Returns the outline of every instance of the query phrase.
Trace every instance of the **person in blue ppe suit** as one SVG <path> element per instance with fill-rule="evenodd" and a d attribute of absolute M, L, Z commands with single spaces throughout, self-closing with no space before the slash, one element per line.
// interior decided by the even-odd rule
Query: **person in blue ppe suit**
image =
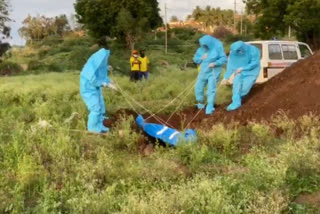
<path fill-rule="evenodd" d="M 227 70 L 221 83 L 221 85 L 226 85 L 229 78 L 235 73 L 235 76 L 233 82 L 233 90 L 232 103 L 227 107 L 227 111 L 232 111 L 237 109 L 241 107 L 241 102 L 242 98 L 248 94 L 255 83 L 259 75 L 260 71 L 260 58 L 261 54 L 259 49 L 252 45 L 247 44 L 242 41 L 237 41 L 231 45 L 229 59 L 227 67 Z"/>
<path fill-rule="evenodd" d="M 182 133 L 175 129 L 167 127 L 167 126 L 161 124 L 147 123 L 141 115 L 138 115 L 137 119 L 136 117 L 136 122 L 138 126 L 144 130 L 148 135 L 152 137 L 162 141 L 172 146 L 177 146 L 179 143 L 184 142 L 193 142 L 197 139 L 195 130 L 191 129 L 187 129 Z"/>
<path fill-rule="evenodd" d="M 108 87 L 115 90 L 117 89 L 110 81 L 108 77 L 108 59 L 110 55 L 110 51 L 102 48 L 91 56 L 83 68 L 80 77 L 80 92 L 81 96 L 87 107 L 89 111 L 88 121 L 87 125 L 88 131 L 98 133 L 102 133 L 110 130 L 102 124 L 105 118 L 105 107 L 104 100 L 102 92 L 102 87 Z"/>
<path fill-rule="evenodd" d="M 214 111 L 214 104 L 216 96 L 216 86 L 220 78 L 220 75 L 222 70 L 222 66 L 227 63 L 227 58 L 224 51 L 223 44 L 217 39 L 208 35 L 206 35 L 199 39 L 200 47 L 197 51 L 193 59 L 196 64 L 200 65 L 200 70 L 196 84 L 195 89 L 195 93 L 196 99 L 198 103 L 197 105 L 198 109 L 205 109 L 204 98 L 204 89 L 208 84 L 207 95 L 207 99 L 206 114 L 211 115 Z"/>

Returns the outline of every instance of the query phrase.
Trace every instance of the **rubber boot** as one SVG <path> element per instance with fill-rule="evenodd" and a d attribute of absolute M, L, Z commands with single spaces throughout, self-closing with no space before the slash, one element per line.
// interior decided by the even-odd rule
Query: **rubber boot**
<path fill-rule="evenodd" d="M 109 128 L 105 127 L 102 123 L 101 131 L 104 133 L 109 132 Z"/>
<path fill-rule="evenodd" d="M 102 131 L 100 132 L 105 133 L 109 132 L 110 129 L 104 126 L 102 127 Z"/>
<path fill-rule="evenodd" d="M 205 108 L 205 104 L 201 103 L 197 103 L 199 104 L 196 104 L 197 108 L 200 110 Z"/>
<path fill-rule="evenodd" d="M 207 115 L 211 115 L 215 110 L 214 105 L 212 104 L 208 104 L 206 107 L 206 113 Z"/>
<path fill-rule="evenodd" d="M 238 109 L 242 106 L 241 105 L 240 103 L 232 103 L 227 107 L 227 111 L 233 111 Z"/>

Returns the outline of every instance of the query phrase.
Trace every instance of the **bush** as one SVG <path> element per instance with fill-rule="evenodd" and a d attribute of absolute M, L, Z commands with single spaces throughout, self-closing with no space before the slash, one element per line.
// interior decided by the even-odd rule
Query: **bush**
<path fill-rule="evenodd" d="M 13 62 L 7 61 L 5 61 L 0 63 L 0 76 L 13 75 L 17 74 L 23 71 L 23 68 L 18 64 Z"/>
<path fill-rule="evenodd" d="M 67 60 L 70 62 L 69 65 L 69 69 L 80 70 L 81 70 L 84 65 L 88 59 L 93 53 L 97 51 L 97 48 L 91 49 L 85 46 L 79 46 L 77 47 L 76 47 L 71 51 L 69 56 Z"/>
<path fill-rule="evenodd" d="M 223 26 L 221 26 L 217 27 L 214 31 L 213 36 L 219 39 L 223 39 L 229 37 L 233 35 L 233 33 L 228 29 Z"/>
<path fill-rule="evenodd" d="M 41 41 L 40 46 L 46 45 L 47 46 L 57 46 L 57 44 L 61 44 L 63 42 L 63 38 L 59 36 L 49 36 L 45 38 Z"/>
<path fill-rule="evenodd" d="M 196 30 L 195 30 L 191 28 L 173 28 L 175 29 L 170 29 L 168 33 L 170 35 L 174 36 L 174 38 L 181 40 L 189 40 L 194 36 L 196 35 Z"/>
<path fill-rule="evenodd" d="M 62 65 L 58 63 L 53 62 L 49 64 L 48 63 L 47 67 L 49 71 L 62 72 L 64 69 Z"/>
<path fill-rule="evenodd" d="M 35 71 L 44 70 L 46 69 L 46 65 L 42 62 L 38 60 L 31 60 L 28 64 L 28 70 L 31 71 Z"/>

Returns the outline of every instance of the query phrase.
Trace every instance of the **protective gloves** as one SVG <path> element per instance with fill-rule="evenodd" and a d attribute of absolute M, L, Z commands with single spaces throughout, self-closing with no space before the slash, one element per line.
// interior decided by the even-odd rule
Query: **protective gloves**
<path fill-rule="evenodd" d="M 103 87 L 107 87 L 113 90 L 117 91 L 118 89 L 114 84 L 110 83 L 109 84 L 105 82 L 103 83 Z"/>
<path fill-rule="evenodd" d="M 108 87 L 111 89 L 117 91 L 118 89 L 114 84 L 110 83 L 109 82 Z"/>
<path fill-rule="evenodd" d="M 223 79 L 220 83 L 220 86 L 223 86 L 228 84 L 228 80 L 227 79 Z"/>
<path fill-rule="evenodd" d="M 235 74 L 240 74 L 241 73 L 243 69 L 242 68 L 238 68 L 235 72 L 237 73 Z"/>

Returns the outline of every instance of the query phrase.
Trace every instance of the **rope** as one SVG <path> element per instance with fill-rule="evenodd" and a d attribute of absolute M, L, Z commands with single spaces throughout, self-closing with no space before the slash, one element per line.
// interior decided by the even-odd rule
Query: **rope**
<path fill-rule="evenodd" d="M 159 122 L 167 125 L 173 128 L 173 126 L 165 121 L 159 117 L 152 113 L 152 111 L 151 111 L 142 105 L 138 102 L 134 100 L 134 99 L 130 97 L 130 98 L 134 103 L 142 108 L 147 112 L 150 114 L 154 115 L 153 118 L 154 118 Z M 150 118 L 149 116 L 148 120 Z"/>
<path fill-rule="evenodd" d="M 129 104 L 128 98 L 128 96 L 130 100 L 131 98 L 131 101 L 142 108 L 150 114 L 154 114 L 151 111 L 136 101 L 123 91 L 119 84 L 116 82 L 114 82 L 117 86 L 122 95 Z M 171 127 L 174 127 L 162 119 L 156 116 L 156 115 L 152 116 L 157 120 L 157 122 L 165 124 Z M 134 111 L 139 115 L 139 114 L 135 109 Z M 130 104 L 131 108 L 132 107 L 134 106 Z"/>
<path fill-rule="evenodd" d="M 175 98 L 166 105 L 161 109 L 154 114 L 150 115 L 146 120 L 150 119 L 150 118 L 155 116 L 155 115 L 160 113 L 161 112 L 173 103 L 176 101 L 174 100 L 176 100 L 183 95 L 186 91 L 190 89 L 190 86 L 193 87 L 195 82 L 197 81 L 197 77 L 189 86 L 188 84 L 188 87 L 183 91 Z"/>
<path fill-rule="evenodd" d="M 195 120 L 202 110 L 201 108 L 197 113 L 191 120 L 187 125 L 185 128 L 189 127 L 194 120 Z M 221 87 L 222 85 L 220 83 L 217 89 L 217 92 Z"/>
<path fill-rule="evenodd" d="M 187 125 L 185 128 L 189 127 L 191 124 L 198 116 L 202 110 L 201 108 L 197 113 L 191 120 Z M 220 90 L 221 86 L 223 85 L 219 84 L 216 91 Z M 213 68 L 214 81 L 215 79 L 216 81 L 216 76 Z"/>
<path fill-rule="evenodd" d="M 123 91 L 119 85 L 115 82 L 115 83 L 119 89 L 120 92 L 125 99 L 125 100 L 128 104 L 133 110 L 138 116 L 139 114 L 137 110 L 136 110 L 132 104 L 132 102 L 131 104 L 127 98 L 126 100 L 126 98 Z"/>
<path fill-rule="evenodd" d="M 190 90 L 183 100 L 182 101 L 176 108 L 174 112 L 172 112 L 172 113 L 169 118 L 168 118 L 166 122 L 168 122 L 179 109 L 184 102 L 187 97 L 188 96 L 189 96 L 192 91 L 193 90 Z M 191 89 L 194 89 L 192 88 L 194 87 L 190 88 Z"/>

